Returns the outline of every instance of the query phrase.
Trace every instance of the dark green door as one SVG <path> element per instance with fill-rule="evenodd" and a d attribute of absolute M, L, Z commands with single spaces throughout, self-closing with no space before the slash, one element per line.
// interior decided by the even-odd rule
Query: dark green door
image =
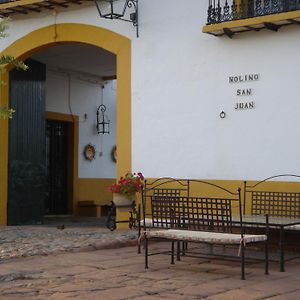
<path fill-rule="evenodd" d="M 8 225 L 21 224 L 37 224 L 42 223 L 44 212 L 46 188 L 46 171 L 45 126 L 45 90 L 46 70 L 45 65 L 33 60 L 27 60 L 26 63 L 29 67 L 28 71 L 11 70 L 10 75 L 10 99 L 11 107 L 16 110 L 10 123 L 9 132 L 9 170 L 8 193 Z"/>

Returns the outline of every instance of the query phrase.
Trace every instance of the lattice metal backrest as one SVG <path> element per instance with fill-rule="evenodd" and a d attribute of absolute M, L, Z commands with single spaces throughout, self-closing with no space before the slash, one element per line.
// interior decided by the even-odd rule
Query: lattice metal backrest
<path fill-rule="evenodd" d="M 222 232 L 232 232 L 232 215 L 233 199 L 219 198 L 197 197 L 180 197 L 179 204 L 181 223 L 183 226 L 191 230 L 219 231 Z"/>
<path fill-rule="evenodd" d="M 182 189 L 166 188 L 154 188 L 153 191 L 153 195 L 156 196 L 160 195 L 161 196 L 173 196 L 177 197 L 181 195 Z"/>
<path fill-rule="evenodd" d="M 159 221 L 161 218 L 161 216 L 153 216 L 152 213 L 154 207 L 151 203 L 154 196 L 172 197 L 187 196 L 189 195 L 189 180 L 181 180 L 168 177 L 160 178 L 155 180 L 151 182 L 145 181 L 145 186 L 143 192 L 143 214 L 145 225 L 146 223 L 146 217 L 150 217 L 152 214 L 152 226 L 161 227 L 168 227 L 170 226 L 163 221 Z M 167 223 L 171 221 L 168 219 Z M 159 201 L 159 197 L 157 200 Z"/>
<path fill-rule="evenodd" d="M 194 230 L 216 231 L 223 232 L 232 232 L 232 213 L 233 201 L 237 201 L 237 199 L 216 198 L 198 197 L 182 197 L 170 196 L 156 195 L 151 197 L 152 219 L 154 227 L 175 228 Z"/>
<path fill-rule="evenodd" d="M 270 216 L 279 217 L 296 218 L 300 218 L 300 193 L 282 192 L 257 191 L 256 191 L 251 191 L 251 197 L 252 201 L 251 202 L 252 206 L 251 207 L 251 215 L 260 215 L 269 214 Z"/>
<path fill-rule="evenodd" d="M 175 223 L 177 223 L 178 217 L 178 211 L 179 211 L 178 207 L 178 203 L 179 197 L 156 194 L 156 195 L 151 196 L 152 223 L 152 226 L 158 228 L 156 227 L 167 228 L 174 228 L 179 226 Z"/>
<path fill-rule="evenodd" d="M 145 190 L 144 188 L 145 197 L 150 197 L 154 195 L 164 195 L 169 196 L 167 195 L 178 196 L 189 196 L 189 180 L 181 180 L 167 177 L 165 178 L 160 178 L 150 183 L 147 180 L 145 183 Z"/>

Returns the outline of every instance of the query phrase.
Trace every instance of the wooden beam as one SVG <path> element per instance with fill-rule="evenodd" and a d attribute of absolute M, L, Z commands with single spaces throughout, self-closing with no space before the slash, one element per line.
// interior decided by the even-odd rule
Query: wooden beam
<path fill-rule="evenodd" d="M 0 10 L 5 9 L 13 7 L 18 7 L 27 5 L 31 4 L 42 3 L 40 2 L 45 2 L 45 0 L 18 0 L 20 1 L 16 1 L 4 3 L 0 3 Z"/>
<path fill-rule="evenodd" d="M 54 6 L 52 5 L 48 5 L 45 3 L 46 4 L 37 3 L 35 4 L 34 5 L 39 7 L 43 9 L 47 9 L 52 10 L 54 9 Z"/>
<path fill-rule="evenodd" d="M 293 24 L 300 25 L 300 21 L 299 21 L 292 19 L 288 19 L 289 22 Z"/>
<path fill-rule="evenodd" d="M 250 26 L 246 26 L 244 27 L 252 31 L 256 31 L 257 32 L 261 30 L 261 28 L 257 28 Z"/>
<path fill-rule="evenodd" d="M 40 13 L 43 9 L 48 10 L 52 10 L 56 7 L 60 7 L 67 8 L 71 5 L 81 5 L 85 2 L 93 3 L 93 0 L 17 0 L 15 1 L 11 1 L 0 3 L 0 17 L 8 17 L 14 14 L 27 14 L 32 11 L 35 12 Z"/>
<path fill-rule="evenodd" d="M 275 23 L 265 22 L 264 24 L 265 28 L 269 29 L 269 30 L 277 32 L 278 30 L 281 26 L 282 25 L 273 24 Z"/>
<path fill-rule="evenodd" d="M 117 79 L 116 75 L 112 75 L 110 76 L 104 76 L 102 77 L 103 81 L 113 80 Z"/>
<path fill-rule="evenodd" d="M 228 28 L 224 28 L 223 30 L 224 34 L 230 38 L 232 38 L 235 33 L 229 29 Z"/>
<path fill-rule="evenodd" d="M 80 5 L 82 4 L 82 1 L 78 0 L 69 0 L 71 1 L 67 1 L 78 5 Z"/>
<path fill-rule="evenodd" d="M 20 10 L 15 8 L 9 8 L 10 11 L 12 11 L 12 13 L 28 14 L 28 12 L 27 11 L 23 9 L 24 10 Z"/>
<path fill-rule="evenodd" d="M 39 12 L 37 13 L 41 12 L 41 10 L 37 8 L 31 7 L 27 7 L 27 5 L 24 9 L 36 12 Z"/>
<path fill-rule="evenodd" d="M 47 1 L 47 3 L 51 3 L 50 4 L 62 7 L 66 8 L 69 6 L 63 3 L 59 3 L 55 1 Z"/>

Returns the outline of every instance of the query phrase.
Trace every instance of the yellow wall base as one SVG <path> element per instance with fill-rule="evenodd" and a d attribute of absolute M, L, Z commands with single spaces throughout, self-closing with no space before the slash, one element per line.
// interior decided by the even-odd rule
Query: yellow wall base
<path fill-rule="evenodd" d="M 106 205 L 110 205 L 112 200 L 112 193 L 107 190 L 107 187 L 112 184 L 115 183 L 115 179 L 77 179 L 78 187 L 78 193 L 75 200 L 74 205 L 74 210 L 76 215 L 81 216 L 91 216 L 98 217 L 105 214 L 104 207 Z M 88 202 L 88 201 L 93 203 L 95 205 L 84 205 L 84 202 Z"/>
<path fill-rule="evenodd" d="M 253 188 L 250 190 L 257 191 L 264 191 L 300 193 L 300 177 L 299 181 L 270 181 L 264 182 L 258 185 L 255 189 Z M 195 182 L 191 181 L 190 186 L 190 196 L 213 197 L 235 198 L 238 196 L 232 196 L 227 192 L 205 184 L 199 182 Z M 238 193 L 238 189 L 241 188 L 241 196 L 242 206 L 244 203 L 244 180 L 210 180 L 206 182 L 208 182 L 217 185 L 234 193 Z M 245 214 L 251 214 L 251 202 L 250 195 L 248 192 L 246 195 L 245 210 Z M 120 213 L 117 218 L 123 219 L 128 218 L 128 214 Z M 260 181 L 249 181 L 246 186 L 253 186 Z M 151 213 L 150 204 L 149 198 L 147 201 L 147 213 Z M 238 204 L 233 209 L 233 214 L 238 214 Z M 175 184 L 168 187 L 172 188 L 178 188 L 178 185 Z M 155 179 L 150 179 L 146 182 L 151 182 Z M 138 199 L 137 203 L 141 203 L 141 199 Z M 126 228 L 123 224 L 119 228 Z M 289 176 L 284 179 L 288 180 Z"/>

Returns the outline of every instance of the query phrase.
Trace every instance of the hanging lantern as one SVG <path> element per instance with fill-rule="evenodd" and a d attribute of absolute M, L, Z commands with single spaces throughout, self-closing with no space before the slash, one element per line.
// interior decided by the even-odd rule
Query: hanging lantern
<path fill-rule="evenodd" d="M 136 29 L 137 38 L 138 36 L 139 38 L 138 25 L 138 0 L 125 0 L 124 5 L 125 6 L 116 5 L 117 0 L 94 0 L 97 9 L 100 17 L 102 18 L 109 19 L 113 20 L 114 19 L 122 20 L 127 22 L 131 22 Z M 132 11 L 127 19 L 125 15 L 127 8 L 132 10 Z"/>
<path fill-rule="evenodd" d="M 106 107 L 104 104 L 102 104 L 98 107 L 97 112 L 97 130 L 98 134 L 109 134 L 109 127 L 110 121 L 109 121 L 107 116 L 105 115 Z"/>

